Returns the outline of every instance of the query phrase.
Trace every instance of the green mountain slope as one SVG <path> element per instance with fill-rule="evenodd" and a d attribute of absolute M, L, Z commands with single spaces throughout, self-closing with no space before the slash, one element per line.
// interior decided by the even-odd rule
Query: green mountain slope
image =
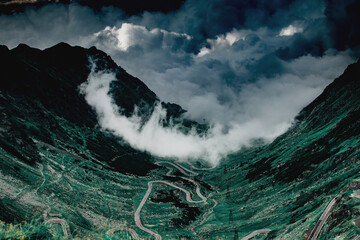
<path fill-rule="evenodd" d="M 115 64 L 110 57 L 95 48 L 86 49 L 61 43 L 43 51 L 23 45 L 11 50 L 4 46 L 0 47 L 0 106 L 1 110 L 0 127 L 0 220 L 9 223 L 17 223 L 40 219 L 41 223 L 54 218 L 65 219 L 72 236 L 84 236 L 99 237 L 117 226 L 134 226 L 134 211 L 146 188 L 146 181 L 151 176 L 157 177 L 156 172 L 160 167 L 154 164 L 154 158 L 148 154 L 134 149 L 120 139 L 100 129 L 94 110 L 88 105 L 79 91 L 79 85 L 86 81 L 91 69 L 91 61 L 95 61 L 97 70 L 115 71 L 117 80 L 112 82 L 110 93 L 123 114 L 129 116 L 133 114 L 135 104 L 144 121 L 151 115 L 154 106 L 160 99 L 139 80 L 131 76 Z M 183 118 L 184 109 L 175 104 L 161 103 L 168 111 L 167 118 L 162 122 L 167 126 L 173 121 L 183 125 L 184 133 L 194 127 L 200 132 L 206 131 L 206 126 Z M 52 229 L 60 224 L 48 224 Z M 59 236 L 65 234 L 59 229 Z M 44 236 L 50 235 L 45 231 Z M 129 236 L 128 231 L 123 231 Z"/>
<path fill-rule="evenodd" d="M 230 237 L 236 231 L 244 235 L 258 229 L 266 228 L 273 230 L 267 235 L 267 239 L 303 239 L 310 234 L 309 230 L 314 226 L 327 205 L 335 196 L 339 197 L 318 239 L 334 239 L 337 235 L 341 239 L 353 239 L 360 231 L 353 222 L 360 217 L 359 205 L 360 199 L 353 194 L 360 188 L 359 176 L 360 141 L 360 61 L 347 67 L 343 75 L 330 84 L 318 98 L 300 112 L 294 124 L 286 133 L 279 137 L 269 145 L 253 149 L 245 149 L 223 161 L 216 174 L 207 177 L 211 182 L 221 188 L 221 194 L 218 200 L 227 203 L 215 210 L 215 215 L 208 227 L 204 226 L 204 231 L 209 231 L 210 236 L 217 232 L 221 236 Z M 219 226 L 217 223 L 219 219 L 229 220 L 230 210 L 233 218 L 231 225 L 227 222 Z"/>
<path fill-rule="evenodd" d="M 131 76 L 113 62 L 110 57 L 95 48 L 86 49 L 62 43 L 42 51 L 23 45 L 11 50 L 0 46 L 0 160 L 0 239 L 46 239 L 50 238 L 130 239 L 144 238 L 181 239 L 239 239 L 252 236 L 256 239 L 314 239 L 316 234 L 318 239 L 352 239 L 360 233 L 356 224 L 360 225 L 360 167 L 359 163 L 360 135 L 360 62 L 350 65 L 342 76 L 329 85 L 321 95 L 299 113 L 292 127 L 270 144 L 244 149 L 223 159 L 219 167 L 207 169 L 202 162 L 189 163 L 185 162 L 177 163 L 170 159 L 160 159 L 134 149 L 120 139 L 100 129 L 94 112 L 79 92 L 78 86 L 86 80 L 91 70 L 91 61 L 96 61 L 97 71 L 108 70 L 116 73 L 117 80 L 112 83 L 110 93 L 124 115 L 132 116 L 136 104 L 144 122 L 149 118 L 155 104 L 161 100 L 138 79 Z M 169 112 L 163 123 L 166 128 L 173 122 L 182 124 L 184 133 L 194 126 L 200 133 L 206 133 L 207 126 L 195 123 L 182 117 L 185 111 L 177 104 L 161 103 Z"/>

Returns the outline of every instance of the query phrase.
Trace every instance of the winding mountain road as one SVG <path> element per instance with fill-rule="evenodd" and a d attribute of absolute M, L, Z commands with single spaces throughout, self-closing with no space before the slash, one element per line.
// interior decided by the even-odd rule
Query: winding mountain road
<path fill-rule="evenodd" d="M 176 168 L 182 173 L 187 176 L 195 176 L 199 175 L 199 174 L 188 169 L 176 163 L 165 161 L 157 161 L 159 162 L 154 163 L 158 165 L 163 163 L 171 165 Z"/>
<path fill-rule="evenodd" d="M 358 235 L 352 240 L 360 240 L 360 235 Z"/>
<path fill-rule="evenodd" d="M 360 240 L 360 235 L 358 235 L 352 240 Z"/>
<path fill-rule="evenodd" d="M 152 181 L 148 182 L 148 189 L 136 211 L 134 217 L 135 222 L 138 227 L 144 231 L 147 232 L 155 237 L 155 239 L 160 240 L 161 236 L 157 233 L 154 231 L 144 227 L 141 220 L 140 213 L 150 194 L 151 193 L 153 184 L 158 183 L 165 184 L 172 187 L 177 189 L 185 193 L 186 195 L 186 200 L 191 203 L 200 203 L 204 202 L 208 199 L 200 193 L 199 185 L 197 183 L 197 191 L 196 191 L 198 195 L 202 200 L 198 200 L 198 201 L 192 199 L 191 197 L 191 193 L 187 190 L 165 181 L 159 180 L 155 180 L 157 181 Z"/>
<path fill-rule="evenodd" d="M 198 168 L 192 165 L 189 161 L 185 161 L 185 163 L 187 163 L 192 169 L 200 171 L 204 171 L 211 170 L 215 168 L 215 166 L 208 168 Z"/>
<path fill-rule="evenodd" d="M 271 229 L 261 229 L 257 230 L 248 235 L 241 239 L 242 240 L 248 240 L 256 236 L 257 235 L 264 233 L 267 233 L 271 231 Z"/>
<path fill-rule="evenodd" d="M 136 239 L 140 239 L 138 235 L 134 229 L 130 228 L 123 227 L 125 228 L 120 227 L 116 227 L 116 228 L 109 229 L 106 233 L 106 235 L 113 236 L 114 233 L 118 231 L 126 231 L 130 232 L 130 233 L 132 237 L 132 238 Z"/>
<path fill-rule="evenodd" d="M 69 226 L 65 220 L 63 219 L 57 218 L 53 218 L 51 219 L 50 219 L 46 221 L 45 220 L 45 224 L 49 225 L 52 224 L 60 224 L 62 228 L 63 233 L 65 237 L 69 237 L 71 235 Z"/>
<path fill-rule="evenodd" d="M 307 240 L 316 240 L 328 218 L 330 214 L 332 208 L 336 202 L 338 198 L 337 195 L 328 205 L 314 227 L 311 232 L 307 238 Z"/>
<path fill-rule="evenodd" d="M 202 200 L 193 200 L 189 191 L 172 183 L 165 181 L 161 180 L 149 181 L 148 184 L 148 188 L 145 194 L 134 215 L 135 225 L 136 223 L 137 227 L 155 237 L 156 240 L 162 240 L 161 236 L 153 230 L 144 227 L 140 214 L 143 207 L 150 195 L 152 190 L 153 184 L 164 184 L 179 190 L 185 193 L 186 197 L 186 201 L 190 203 L 203 203 L 207 201 L 206 197 L 201 194 L 200 186 L 197 182 L 192 179 L 182 178 L 193 183 L 196 187 L 196 193 Z M 198 175 L 198 174 L 176 163 L 164 161 L 159 161 L 154 164 L 160 165 L 161 164 L 168 164 L 177 169 L 182 173 L 187 176 L 193 177 Z M 212 212 L 214 207 L 217 205 L 217 201 L 213 200 L 215 204 L 206 214 L 207 216 Z M 173 169 L 168 167 L 169 171 L 166 175 L 168 176 L 172 173 Z M 203 216 L 202 224 L 206 220 L 206 216 Z"/>

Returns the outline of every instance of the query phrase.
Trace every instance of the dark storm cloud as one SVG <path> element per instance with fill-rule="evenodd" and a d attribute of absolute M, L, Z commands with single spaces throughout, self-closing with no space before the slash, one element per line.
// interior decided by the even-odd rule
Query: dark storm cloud
<path fill-rule="evenodd" d="M 303 34 L 297 36 L 293 39 L 293 43 L 283 48 L 279 48 L 278 56 L 284 59 L 292 59 L 306 54 L 310 54 L 316 56 L 320 56 L 328 49 L 333 48 L 339 50 L 343 50 L 351 48 L 355 57 L 360 57 L 360 30 L 360 4 L 357 0 L 334 1 L 328 0 L 330 1 L 325 1 L 324 18 L 308 20 L 304 21 L 305 25 Z"/>
<path fill-rule="evenodd" d="M 330 30 L 330 34 L 329 38 L 333 46 L 338 49 L 344 49 L 347 47 L 359 47 L 360 39 L 360 2 L 356 0 L 347 0 L 343 1 L 327 0 L 327 5 L 325 12 L 326 17 L 327 15 L 327 23 Z"/>
<path fill-rule="evenodd" d="M 174 11 L 180 8 L 184 1 L 185 0 L 154 0 L 150 1 L 136 0 L 129 1 L 109 0 L 93 1 L 95 0 L 2 0 L 0 3 L 0 14 L 9 14 L 17 12 L 24 12 L 28 8 L 32 8 L 34 9 L 42 7 L 49 4 L 49 3 L 66 4 L 74 3 L 75 2 L 83 6 L 88 6 L 96 11 L 100 11 L 104 6 L 109 7 L 115 7 L 119 8 L 126 13 L 130 15 L 135 14 L 139 14 L 145 11 L 159 11 L 164 13 Z"/>
<path fill-rule="evenodd" d="M 355 0 L 337 1 L 309 1 L 311 0 L 275 1 L 258 0 L 248 1 L 222 0 L 209 1 L 189 0 L 184 5 L 180 11 L 169 15 L 145 13 L 139 22 L 143 25 L 149 26 L 150 28 L 159 27 L 179 32 L 184 32 L 194 37 L 200 44 L 204 44 L 203 40 L 215 37 L 220 34 L 231 31 L 233 29 L 250 29 L 255 30 L 261 27 L 266 27 L 275 31 L 279 31 L 290 24 L 297 24 L 301 26 L 304 31 L 302 35 L 290 40 L 294 43 L 288 47 L 286 57 L 289 58 L 295 58 L 308 53 L 319 56 L 324 53 L 327 49 L 332 48 L 343 50 L 349 47 L 355 47 L 359 46 L 360 40 L 359 27 L 360 29 L 360 6 L 359 2 Z"/>
<path fill-rule="evenodd" d="M 110 22 L 115 23 L 123 17 L 123 12 L 112 8 L 104 8 L 102 12 L 97 14 L 91 9 L 86 7 L 82 7 L 76 4 L 67 5 L 51 4 L 39 9 L 28 9 L 26 12 L 12 15 L 0 15 L 0 42 L 12 48 L 16 46 L 20 43 L 25 43 L 31 46 L 41 48 L 49 47 L 61 41 L 68 42 L 75 45 L 83 36 L 87 36 L 92 33 L 103 29 Z"/>
<path fill-rule="evenodd" d="M 230 31 L 234 28 L 255 29 L 266 26 L 272 29 L 278 30 L 293 21 L 303 21 L 305 17 L 316 17 L 325 5 L 318 1 L 272 1 L 260 0 L 246 1 L 224 0 L 207 1 L 205 0 L 189 0 L 184 5 L 181 10 L 171 15 L 170 17 L 159 14 L 154 17 L 154 14 L 145 14 L 141 20 L 150 27 L 159 26 L 163 28 L 170 28 L 175 31 L 184 32 L 197 38 L 202 39 L 212 38 L 222 33 Z"/>

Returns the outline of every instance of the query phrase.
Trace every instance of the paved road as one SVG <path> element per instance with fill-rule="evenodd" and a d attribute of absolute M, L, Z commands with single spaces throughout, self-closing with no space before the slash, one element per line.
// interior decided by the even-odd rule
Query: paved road
<path fill-rule="evenodd" d="M 106 232 L 107 235 L 112 236 L 115 232 L 120 231 L 126 231 L 130 232 L 130 233 L 132 237 L 132 238 L 136 239 L 140 239 L 138 235 L 134 229 L 130 228 L 125 228 L 118 227 L 110 229 Z"/>
<path fill-rule="evenodd" d="M 186 201 L 192 203 L 202 203 L 207 201 L 206 197 L 202 195 L 199 184 L 195 181 L 191 179 L 182 178 L 193 183 L 196 187 L 196 193 L 202 200 L 193 200 L 191 197 L 191 193 L 187 190 L 175 185 L 172 183 L 160 180 L 150 181 L 148 183 L 148 188 L 142 200 L 135 213 L 134 218 L 136 225 L 142 230 L 154 236 L 156 240 L 162 239 L 160 235 L 156 232 L 152 230 L 145 227 L 142 222 L 140 214 L 143 207 L 152 191 L 153 184 L 164 184 L 170 186 L 179 190 L 185 193 L 186 197 Z M 159 161 L 154 164 L 160 165 L 161 164 L 168 164 L 179 170 L 182 173 L 187 176 L 193 177 L 198 175 L 198 173 L 192 171 L 176 163 L 165 161 Z M 213 200 L 215 204 L 213 206 L 207 213 L 206 215 L 208 215 L 212 212 L 214 207 L 217 205 L 217 201 Z M 166 175 L 168 176 L 172 173 L 172 169 L 168 167 L 169 171 Z M 202 223 L 206 220 L 206 216 L 204 214 Z M 208 170 L 207 168 L 203 170 Z"/>
<path fill-rule="evenodd" d="M 69 237 L 70 235 L 70 230 L 68 225 L 66 221 L 62 219 L 58 218 L 54 218 L 50 219 L 46 221 L 45 220 L 45 224 L 60 224 L 62 227 L 62 229 L 64 236 Z"/>
<path fill-rule="evenodd" d="M 335 197 L 328 205 L 314 227 L 311 232 L 307 238 L 307 240 L 316 240 L 328 218 L 330 214 L 332 208 L 336 202 L 338 198 L 339 197 Z"/>
<path fill-rule="evenodd" d="M 171 165 L 175 167 L 181 171 L 184 174 L 188 176 L 195 176 L 194 174 L 198 175 L 198 174 L 191 171 L 178 164 L 170 162 L 163 161 L 159 161 L 154 164 L 160 165 L 158 164 L 166 163 Z M 192 182 L 196 187 L 196 193 L 202 200 L 202 202 L 204 202 L 208 199 L 202 195 L 200 191 L 200 186 L 197 182 L 192 179 L 187 179 L 189 178 L 180 177 L 183 179 Z M 168 168 L 169 170 L 167 174 L 165 175 L 169 176 L 172 172 L 172 169 L 170 168 Z M 190 172 L 189 174 L 182 170 L 182 168 L 183 168 Z"/>
<path fill-rule="evenodd" d="M 202 238 L 200 235 L 199 237 L 195 230 L 195 228 L 202 225 L 206 221 L 208 216 L 212 213 L 214 208 L 218 205 L 218 202 L 214 199 L 212 199 L 208 198 L 214 202 L 214 203 L 212 207 L 208 209 L 208 211 L 203 214 L 202 218 L 203 218 L 201 222 L 197 224 L 192 226 L 191 229 L 192 234 L 196 236 L 201 240 Z"/>
<path fill-rule="evenodd" d="M 270 229 L 261 229 L 257 230 L 248 235 L 241 239 L 242 240 L 247 240 L 252 238 L 259 234 L 266 233 L 270 232 L 272 230 Z"/>
<path fill-rule="evenodd" d="M 136 211 L 134 217 L 135 222 L 138 227 L 144 231 L 154 236 L 156 240 L 158 240 L 162 239 L 160 235 L 156 232 L 150 229 L 144 227 L 141 220 L 140 213 L 142 208 L 146 202 L 151 192 L 153 184 L 155 183 L 159 183 L 168 185 L 179 190 L 184 192 L 186 195 L 186 200 L 191 203 L 199 203 L 204 202 L 207 200 L 206 199 L 203 195 L 199 195 L 199 197 L 203 199 L 202 200 L 196 201 L 191 199 L 191 193 L 188 191 L 171 183 L 165 181 L 159 180 L 155 181 L 152 181 L 148 182 L 148 189 Z"/>
<path fill-rule="evenodd" d="M 215 199 L 211 199 L 214 203 L 214 205 L 203 215 L 203 219 L 200 223 L 199 226 L 203 224 L 206 220 L 207 216 L 211 214 L 212 213 L 214 208 L 218 205 L 218 203 Z"/>
<path fill-rule="evenodd" d="M 185 161 L 185 163 L 187 163 L 192 169 L 202 171 L 211 170 L 215 168 L 215 166 L 208 168 L 198 168 L 192 165 L 189 161 Z"/>
<path fill-rule="evenodd" d="M 360 240 L 360 235 L 358 235 L 352 240 Z"/>
<path fill-rule="evenodd" d="M 158 165 L 163 163 L 171 165 L 176 168 L 182 173 L 187 176 L 195 176 L 199 175 L 199 174 L 188 169 L 176 163 L 165 161 L 157 161 L 159 162 L 154 163 Z"/>

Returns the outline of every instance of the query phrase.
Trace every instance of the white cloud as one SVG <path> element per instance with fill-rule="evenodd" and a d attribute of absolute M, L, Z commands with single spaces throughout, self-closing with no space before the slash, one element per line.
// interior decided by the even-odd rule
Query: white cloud
<path fill-rule="evenodd" d="M 318 57 L 308 55 L 302 56 L 302 49 L 295 46 L 293 41 L 287 37 L 303 30 L 300 26 L 304 27 L 304 37 L 308 37 L 310 42 L 313 33 L 308 26 L 318 18 L 322 24 L 323 10 L 319 16 L 312 16 L 310 21 L 299 22 L 283 18 L 293 23 L 279 32 L 269 27 L 255 27 L 251 29 L 234 29 L 203 41 L 201 31 L 203 24 L 192 10 L 187 8 L 173 14 L 150 13 L 125 19 L 118 10 L 112 8 L 97 14 L 85 7 L 72 4 L 66 7 L 52 5 L 36 10 L 29 10 L 24 13 L 10 16 L 0 16 L 0 42 L 11 48 L 22 42 L 38 48 L 49 47 L 61 41 L 85 47 L 95 46 L 110 55 L 116 63 L 132 75 L 144 81 L 163 101 L 177 103 L 187 110 L 187 117 L 202 121 L 204 117 L 209 122 L 214 125 L 212 137 L 204 139 L 194 135 L 184 136 L 175 129 L 161 129 L 156 121 L 164 112 L 158 108 L 147 127 L 141 132 L 136 118 L 127 119 L 116 114 L 116 107 L 107 96 L 106 86 L 114 77 L 110 74 L 90 74 L 88 84 L 83 86 L 83 91 L 95 93 L 86 95 L 89 104 L 97 109 L 101 125 L 122 137 L 135 147 L 160 156 L 171 156 L 181 158 L 204 157 L 216 163 L 220 157 L 237 150 L 255 138 L 272 139 L 286 130 L 297 113 L 310 102 L 336 77 L 353 61 L 350 52 L 329 50 Z M 280 60 L 275 53 L 280 47 L 295 51 L 297 58 L 289 61 Z M 92 89 L 94 78 L 104 82 L 97 93 Z M 201 44 L 207 45 L 196 55 L 196 51 Z M 194 37 L 184 34 L 191 33 Z M 212 28 L 207 25 L 208 30 Z"/>
<path fill-rule="evenodd" d="M 86 101 L 96 110 L 101 127 L 112 132 L 126 140 L 129 144 L 138 149 L 147 151 L 154 155 L 162 157 L 170 157 L 180 159 L 195 159 L 199 158 L 207 160 L 212 164 L 216 165 L 222 157 L 229 153 L 237 150 L 242 146 L 249 145 L 252 139 L 258 137 L 264 137 L 268 140 L 273 138 L 288 128 L 288 124 L 281 123 L 270 128 L 263 125 L 259 120 L 248 121 L 241 124 L 235 123 L 231 126 L 231 130 L 225 133 L 221 132 L 221 126 L 214 125 L 208 137 L 200 137 L 194 131 L 187 135 L 184 134 L 175 127 L 169 128 L 164 128 L 158 123 L 166 116 L 166 112 L 158 104 L 149 120 L 145 125 L 141 126 L 140 121 L 135 115 L 129 118 L 119 114 L 119 109 L 109 95 L 110 83 L 115 80 L 115 74 L 103 72 L 95 73 L 94 68 L 89 76 L 88 81 L 80 86 L 81 93 L 85 95 Z"/>
<path fill-rule="evenodd" d="M 329 81 L 329 78 L 335 77 L 350 60 L 346 53 L 335 55 L 331 52 L 320 58 L 305 56 L 285 64 L 286 71 L 283 75 L 272 78 L 261 78 L 256 82 L 244 85 L 238 94 L 228 92 L 233 95 L 228 105 L 218 100 L 216 92 L 206 91 L 200 94 L 195 94 L 191 91 L 183 96 L 183 100 L 190 107 L 191 115 L 198 110 L 199 116 L 212 116 L 214 121 L 209 135 L 200 138 L 194 131 L 187 135 L 183 134 L 176 126 L 169 128 L 163 128 L 159 123 L 165 116 L 165 110 L 158 105 L 146 125 L 141 126 L 140 119 L 135 115 L 129 118 L 119 114 L 119 110 L 109 94 L 110 83 L 116 80 L 114 73 L 98 72 L 92 71 L 88 78 L 88 81 L 80 86 L 81 91 L 85 96 L 86 101 L 95 109 L 101 127 L 124 139 L 133 147 L 161 157 L 169 157 L 182 160 L 187 159 L 203 159 L 214 165 L 218 164 L 221 158 L 245 146 L 249 146 L 253 140 L 261 138 L 266 141 L 270 141 L 286 131 L 291 125 L 293 119 L 300 110 L 320 93 Z M 195 87 L 188 83 L 190 89 L 199 89 Z M 335 65 L 338 70 L 333 70 Z M 176 90 L 178 85 L 174 85 Z"/>
<path fill-rule="evenodd" d="M 236 42 L 239 40 L 244 40 L 246 36 L 251 31 L 243 30 L 239 30 L 233 29 L 232 31 L 225 34 L 218 35 L 215 39 L 207 39 L 207 41 L 210 46 L 211 47 L 205 47 L 201 48 L 199 53 L 196 56 L 201 57 L 216 50 L 219 50 L 227 48 L 231 46 Z"/>
<path fill-rule="evenodd" d="M 182 33 L 170 32 L 162 29 L 156 28 L 149 30 L 146 27 L 129 23 L 122 23 L 118 29 L 116 26 L 112 27 L 108 26 L 104 29 L 96 33 L 94 33 L 95 39 L 93 39 L 94 42 L 105 41 L 109 45 L 106 47 L 114 47 L 122 51 L 127 51 L 129 47 L 137 45 L 144 46 L 151 44 L 158 43 L 160 47 L 166 47 L 168 39 L 166 38 L 183 38 L 187 40 L 191 40 L 191 36 Z M 153 45 L 150 47 L 154 47 Z"/>
<path fill-rule="evenodd" d="M 282 29 L 281 30 L 279 34 L 279 36 L 291 36 L 295 34 L 296 33 L 300 33 L 304 30 L 300 27 L 298 27 L 291 25 L 289 25 L 289 26 Z"/>

